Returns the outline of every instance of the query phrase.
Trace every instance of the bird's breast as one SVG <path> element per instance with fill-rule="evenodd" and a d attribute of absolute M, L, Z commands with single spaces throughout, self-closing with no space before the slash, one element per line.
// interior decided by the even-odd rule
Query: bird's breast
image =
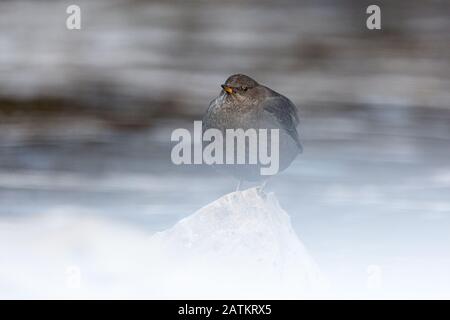
<path fill-rule="evenodd" d="M 212 108 L 207 116 L 210 120 L 212 125 L 216 128 L 221 129 L 235 129 L 240 128 L 245 129 L 258 127 L 258 118 L 257 109 L 250 105 L 235 103 L 226 103 L 228 102 L 219 103 L 222 101 L 217 101 L 216 105 Z"/>

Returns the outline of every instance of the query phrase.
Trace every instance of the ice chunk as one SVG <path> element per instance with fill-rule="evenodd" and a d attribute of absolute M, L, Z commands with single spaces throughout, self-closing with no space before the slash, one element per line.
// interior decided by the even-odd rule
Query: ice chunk
<path fill-rule="evenodd" d="M 175 290 L 178 298 L 297 298 L 314 293 L 324 285 L 318 268 L 293 230 L 288 214 L 281 208 L 274 194 L 262 194 L 255 188 L 243 191 L 230 193 L 211 203 L 179 222 L 170 229 L 156 234 L 153 238 L 155 246 L 160 250 L 163 265 L 170 266 L 167 270 L 169 277 L 162 286 Z"/>

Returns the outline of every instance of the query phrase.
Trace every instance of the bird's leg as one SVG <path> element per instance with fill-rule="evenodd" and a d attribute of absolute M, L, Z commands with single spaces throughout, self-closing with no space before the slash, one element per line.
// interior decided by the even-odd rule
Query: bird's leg
<path fill-rule="evenodd" d="M 240 178 L 239 181 L 237 185 L 236 192 L 240 191 L 242 185 L 242 181 Z"/>
<path fill-rule="evenodd" d="M 257 186 L 257 189 L 258 193 L 263 194 L 264 194 L 264 188 L 266 187 L 268 180 L 264 180 L 258 188 Z"/>

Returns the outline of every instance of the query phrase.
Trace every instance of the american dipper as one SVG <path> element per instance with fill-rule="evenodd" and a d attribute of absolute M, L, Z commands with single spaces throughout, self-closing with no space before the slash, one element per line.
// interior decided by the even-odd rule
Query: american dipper
<path fill-rule="evenodd" d="M 226 80 L 218 97 L 212 100 L 203 119 L 203 132 L 211 128 L 219 129 L 226 140 L 226 129 L 266 129 L 279 129 L 279 144 L 277 150 L 270 150 L 270 135 L 268 139 L 269 152 L 279 152 L 279 172 L 287 168 L 302 150 L 297 129 L 299 119 L 296 106 L 286 97 L 265 86 L 260 84 L 248 76 L 241 74 L 236 74 L 231 76 Z M 218 169 L 239 178 L 238 191 L 242 181 L 261 181 L 264 186 L 269 176 L 262 175 L 260 169 L 262 165 L 258 160 L 258 164 L 226 164 L 214 165 Z M 246 139 L 246 159 L 248 159 L 248 143 Z"/>

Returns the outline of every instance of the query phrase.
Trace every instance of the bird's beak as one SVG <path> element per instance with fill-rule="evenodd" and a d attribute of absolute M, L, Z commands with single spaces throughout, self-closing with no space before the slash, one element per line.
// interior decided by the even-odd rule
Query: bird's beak
<path fill-rule="evenodd" d="M 222 86 L 221 84 L 221 86 L 226 93 L 231 94 L 233 93 L 233 89 L 232 88 L 227 86 L 223 84 Z"/>

